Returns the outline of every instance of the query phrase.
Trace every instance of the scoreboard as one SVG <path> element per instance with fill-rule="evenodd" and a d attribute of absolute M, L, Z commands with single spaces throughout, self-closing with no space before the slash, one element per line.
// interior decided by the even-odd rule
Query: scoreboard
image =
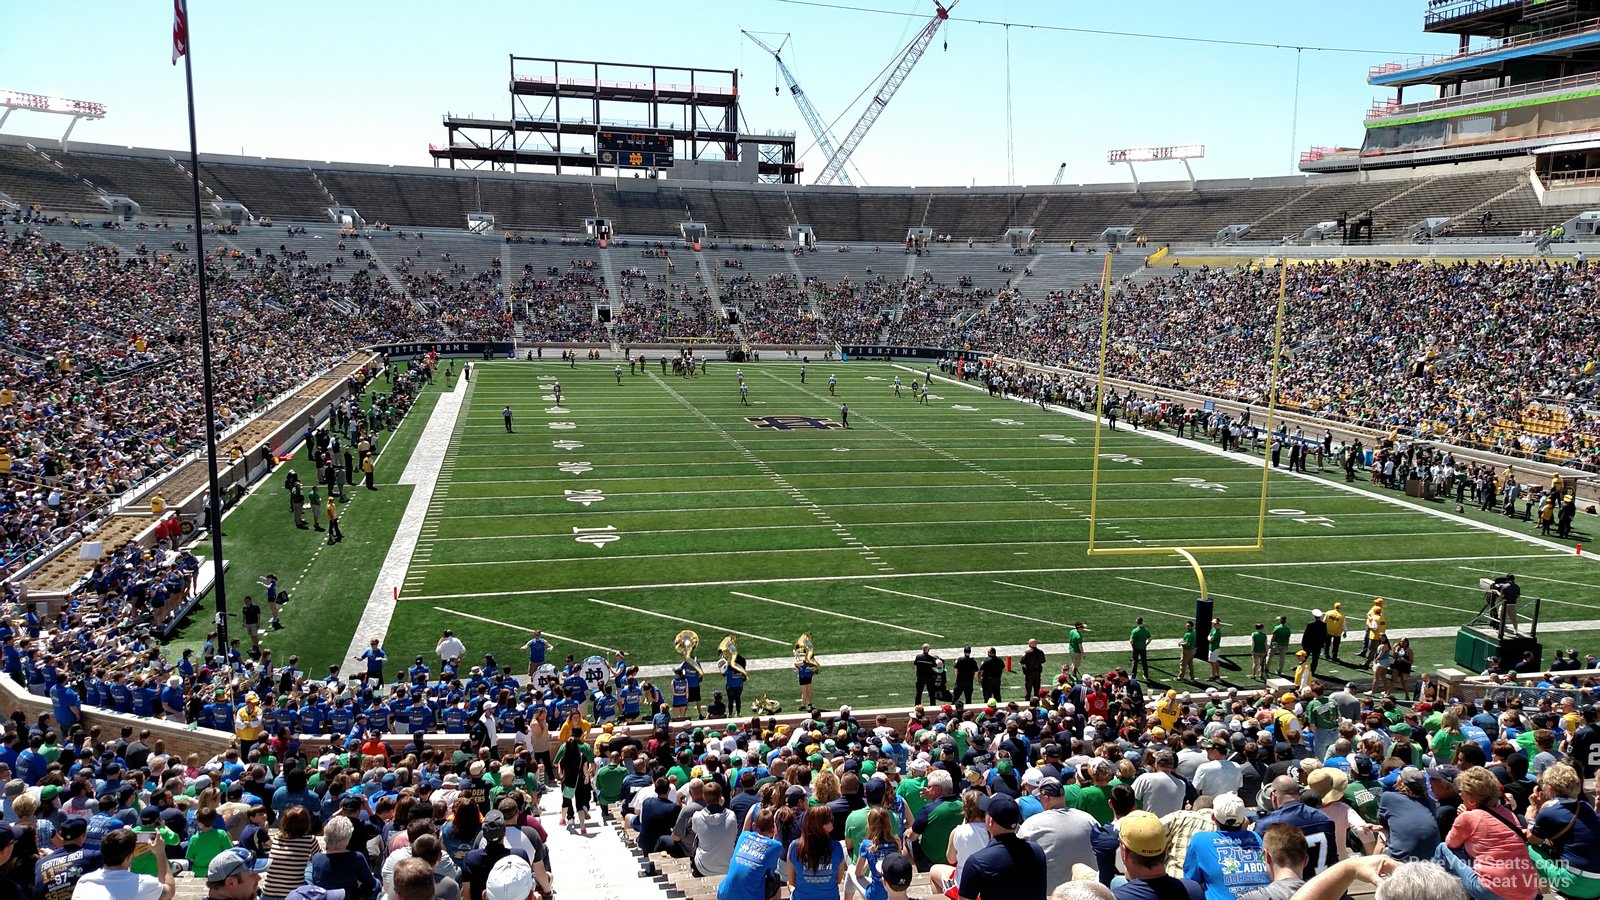
<path fill-rule="evenodd" d="M 673 166 L 674 142 L 671 136 L 638 132 L 601 131 L 596 135 L 599 165 L 638 168 L 669 168 Z"/>

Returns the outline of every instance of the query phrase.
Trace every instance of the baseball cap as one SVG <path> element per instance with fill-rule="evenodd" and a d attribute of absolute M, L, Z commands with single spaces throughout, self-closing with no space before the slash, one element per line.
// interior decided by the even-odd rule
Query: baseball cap
<path fill-rule="evenodd" d="M 485 837 L 491 839 L 503 838 L 506 831 L 506 825 L 503 815 L 497 810 L 493 810 L 483 817 L 480 829 Z"/>
<path fill-rule="evenodd" d="M 914 878 L 914 868 L 907 857 L 899 853 L 889 853 L 881 862 L 879 867 L 884 885 L 899 890 L 905 890 L 910 886 Z"/>
<path fill-rule="evenodd" d="M 209 863 L 207 874 L 207 883 L 218 884 L 230 877 L 251 873 L 264 872 L 270 863 L 264 859 L 258 860 L 252 852 L 244 848 L 235 847 L 221 852 Z M 337 900 L 343 900 L 342 896 Z"/>
<path fill-rule="evenodd" d="M 1135 811 L 1118 822 L 1120 844 L 1138 856 L 1152 857 L 1164 854 L 1168 846 L 1168 835 L 1161 821 L 1152 813 L 1144 811 Z"/>
<path fill-rule="evenodd" d="M 85 818 L 78 816 L 72 816 L 63 820 L 58 827 L 58 835 L 65 841 L 69 841 L 86 836 L 88 822 Z"/>
<path fill-rule="evenodd" d="M 1230 792 L 1219 795 L 1215 798 L 1213 804 L 1213 813 L 1219 824 L 1236 828 L 1244 826 L 1248 821 L 1248 815 L 1242 799 L 1236 793 Z"/>
<path fill-rule="evenodd" d="M 1344 772 L 1335 768 L 1325 767 L 1312 771 L 1307 778 L 1307 787 L 1315 794 L 1323 804 L 1332 803 L 1343 799 L 1348 785 L 1348 778 Z"/>
<path fill-rule="evenodd" d="M 1022 823 L 1023 817 L 1020 808 L 1014 799 L 1006 795 L 1000 794 L 987 796 L 979 805 L 988 816 L 999 826 L 1009 829 L 1015 829 Z"/>
<path fill-rule="evenodd" d="M 863 793 L 867 802 L 874 805 L 881 804 L 887 793 L 888 787 L 887 781 L 881 778 L 872 778 L 867 781 Z"/>
<path fill-rule="evenodd" d="M 1460 770 L 1456 766 L 1447 764 L 1432 767 L 1426 771 L 1428 775 L 1431 779 L 1438 779 L 1452 783 L 1460 774 Z"/>
<path fill-rule="evenodd" d="M 0 826 L 0 850 L 2 850 L 10 845 L 20 838 L 21 834 L 20 829 L 13 826 Z"/>
<path fill-rule="evenodd" d="M 1038 793 L 1043 796 L 1060 797 L 1064 796 L 1064 790 L 1061 780 L 1054 778 L 1046 778 L 1039 784 Z"/>
<path fill-rule="evenodd" d="M 485 882 L 484 891 L 484 900 L 526 900 L 532 893 L 535 883 L 533 874 L 528 863 L 518 856 L 505 856 L 495 863 Z"/>

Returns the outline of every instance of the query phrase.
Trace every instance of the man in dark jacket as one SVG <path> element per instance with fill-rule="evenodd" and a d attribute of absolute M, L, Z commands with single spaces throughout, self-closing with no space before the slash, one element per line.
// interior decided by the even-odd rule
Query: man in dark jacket
<path fill-rule="evenodd" d="M 1301 648 L 1306 651 L 1308 661 L 1314 674 L 1323 649 L 1328 641 L 1328 631 L 1322 610 L 1315 608 L 1312 612 L 1313 618 L 1305 627 L 1301 642 Z"/>

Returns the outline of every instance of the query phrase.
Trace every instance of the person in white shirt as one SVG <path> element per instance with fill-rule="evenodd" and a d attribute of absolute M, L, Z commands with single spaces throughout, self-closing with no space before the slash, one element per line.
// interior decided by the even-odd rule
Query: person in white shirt
<path fill-rule="evenodd" d="M 72 900 L 172 900 L 175 893 L 175 884 L 165 858 L 164 847 L 153 831 L 147 834 L 156 841 L 150 841 L 126 828 L 121 828 L 104 835 L 101 846 L 102 869 L 82 875 L 73 891 Z M 158 875 L 154 876 L 132 873 L 129 869 L 134 856 L 153 852 Z M 17 836 L 13 828 L 0 828 L 0 844 L 8 848 Z"/>
<path fill-rule="evenodd" d="M 1241 789 L 1243 782 L 1242 770 L 1236 763 L 1228 759 L 1229 749 L 1227 741 L 1221 737 L 1207 743 L 1206 748 L 1208 760 L 1197 767 L 1193 781 L 1196 791 L 1203 796 L 1218 797 L 1227 793 L 1236 793 Z"/>
<path fill-rule="evenodd" d="M 466 650 L 464 643 L 454 635 L 452 630 L 446 629 L 435 648 L 442 662 L 453 660 L 458 661 L 464 657 Z"/>

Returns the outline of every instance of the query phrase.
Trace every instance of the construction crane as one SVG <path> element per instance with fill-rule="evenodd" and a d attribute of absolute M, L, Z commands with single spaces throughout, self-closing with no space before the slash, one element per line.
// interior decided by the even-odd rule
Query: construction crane
<path fill-rule="evenodd" d="M 815 183 L 821 185 L 830 184 L 842 174 L 844 166 L 922 56 L 934 37 L 947 19 L 959 0 L 954 0 L 946 7 L 935 1 L 936 13 L 904 50 L 887 77 L 862 114 L 836 151 L 831 155 Z"/>
<path fill-rule="evenodd" d="M 835 147 L 831 134 L 781 55 L 783 46 L 788 40 L 788 35 L 778 48 L 773 48 L 749 31 L 741 29 L 742 33 L 758 46 L 773 56 L 781 73 L 789 88 L 792 97 L 802 116 L 812 133 L 818 147 L 825 156 L 831 159 L 835 152 Z M 846 185 L 853 185 L 846 172 L 839 172 L 837 180 Z"/>
<path fill-rule="evenodd" d="M 1051 183 L 1053 185 L 1058 185 L 1062 183 L 1067 168 L 1067 164 L 1064 162 L 1060 164 Z"/>

